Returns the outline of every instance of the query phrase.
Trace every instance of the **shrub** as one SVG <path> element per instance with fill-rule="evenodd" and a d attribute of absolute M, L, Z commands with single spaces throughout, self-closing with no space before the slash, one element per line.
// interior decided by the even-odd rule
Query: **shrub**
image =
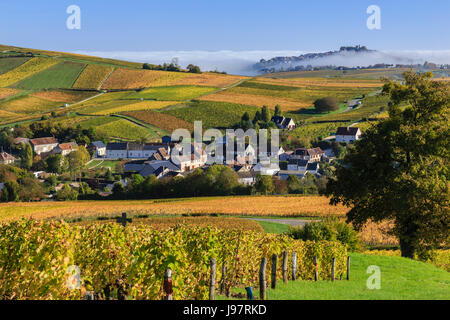
<path fill-rule="evenodd" d="M 339 103 L 337 99 L 333 97 L 324 97 L 326 98 L 321 98 L 316 100 L 314 103 L 315 108 L 316 112 L 320 113 L 332 111 L 337 110 L 339 107 Z"/>
<path fill-rule="evenodd" d="M 292 228 L 287 232 L 288 236 L 305 241 L 309 240 L 312 241 L 320 241 L 324 240 L 329 241 L 338 241 L 347 245 L 350 251 L 359 251 L 361 247 L 360 241 L 357 236 L 357 233 L 352 226 L 342 221 L 335 217 L 331 217 L 317 222 L 307 223 L 304 227 Z"/>

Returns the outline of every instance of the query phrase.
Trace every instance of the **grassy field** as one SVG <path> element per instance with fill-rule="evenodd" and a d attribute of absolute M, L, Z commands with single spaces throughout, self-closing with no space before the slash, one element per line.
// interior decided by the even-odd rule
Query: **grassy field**
<path fill-rule="evenodd" d="M 289 226 L 285 224 L 275 222 L 261 221 L 257 221 L 262 227 L 265 233 L 281 234 L 289 230 Z"/>
<path fill-rule="evenodd" d="M 239 122 L 244 112 L 248 112 L 252 119 L 258 109 L 257 107 L 240 104 L 221 102 L 200 101 L 196 101 L 187 104 L 183 107 L 176 108 L 172 108 L 162 111 L 165 113 L 192 123 L 197 120 L 202 120 L 204 128 L 220 128 L 229 127 Z"/>
<path fill-rule="evenodd" d="M 112 120 L 97 127 L 98 133 L 104 134 L 112 138 L 115 138 L 121 140 L 130 140 L 135 141 L 144 138 L 149 139 L 153 139 L 157 137 L 156 133 L 124 119 L 112 118 Z"/>
<path fill-rule="evenodd" d="M 0 87 L 4 87 L 9 86 L 37 73 L 42 71 L 60 62 L 56 60 L 48 58 L 33 58 L 28 61 L 22 64 L 18 67 L 4 74 L 0 75 Z"/>
<path fill-rule="evenodd" d="M 27 57 L 12 57 L 10 58 L 1 58 L 0 61 L 0 74 L 3 74 L 18 67 L 29 60 L 31 59 Z"/>
<path fill-rule="evenodd" d="M 351 253 L 351 274 L 350 281 L 342 280 L 333 282 L 327 281 L 291 281 L 286 284 L 279 282 L 275 290 L 267 289 L 267 300 L 415 300 L 427 300 L 450 299 L 450 273 L 440 269 L 430 264 L 405 258 L 369 255 Z M 372 265 L 379 266 L 381 274 L 381 288 L 371 290 L 367 288 L 366 282 L 371 274 L 367 274 L 367 268 Z M 254 290 L 255 300 L 259 297 L 258 290 Z M 245 292 L 242 288 L 239 292 Z M 226 299 L 222 295 L 221 299 Z"/>
<path fill-rule="evenodd" d="M 89 64 L 91 65 L 87 65 L 74 84 L 72 88 L 85 89 L 99 89 L 103 83 L 107 78 L 113 71 L 115 67 L 110 67 L 99 65 Z"/>
<path fill-rule="evenodd" d="M 343 216 L 348 210 L 341 206 L 331 206 L 327 198 L 319 196 L 235 196 L 231 197 L 204 197 L 173 199 L 150 200 L 100 201 L 54 202 L 20 203 L 0 203 L 0 221 L 25 217 L 32 217 L 37 219 L 55 217 L 63 218 L 73 216 L 89 216 L 119 214 L 125 211 L 146 214 L 189 214 L 193 213 L 204 214 L 221 214 L 235 216 L 275 216 L 298 217 L 316 217 L 332 215 Z"/>
<path fill-rule="evenodd" d="M 85 66 L 84 64 L 75 63 L 71 62 L 62 62 L 36 74 L 20 82 L 15 84 L 14 87 L 26 89 L 38 89 L 61 88 L 71 88 Z"/>
<path fill-rule="evenodd" d="M 171 86 L 169 87 L 161 87 L 153 88 L 141 91 L 137 93 L 127 96 L 126 99 L 140 99 L 157 100 L 168 101 L 175 100 L 179 101 L 190 100 L 217 90 L 217 88 L 212 87 L 190 86 Z"/>
<path fill-rule="evenodd" d="M 40 114 L 51 111 L 59 107 L 62 103 L 51 101 L 41 98 L 30 96 L 23 96 L 0 103 L 0 110 L 11 112 L 19 114 L 25 114 L 29 115 L 36 114 Z"/>

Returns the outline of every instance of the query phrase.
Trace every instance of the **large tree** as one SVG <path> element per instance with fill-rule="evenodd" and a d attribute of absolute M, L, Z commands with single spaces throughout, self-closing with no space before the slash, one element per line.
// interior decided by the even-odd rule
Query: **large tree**
<path fill-rule="evenodd" d="M 326 97 L 315 100 L 314 105 L 315 109 L 317 113 L 322 113 L 327 112 L 334 111 L 339 109 L 339 102 L 336 98 L 332 97 Z"/>
<path fill-rule="evenodd" d="M 431 80 L 432 73 L 420 74 L 409 72 L 404 74 L 405 82 L 386 82 L 382 92 L 390 96 L 389 118 L 368 129 L 360 140 L 349 151 L 336 171 L 335 178 L 328 182 L 326 194 L 331 197 L 331 204 L 342 203 L 352 208 L 347 215 L 348 220 L 359 228 L 368 220 L 378 221 L 389 220 L 394 222 L 393 232 L 399 239 L 402 256 L 413 258 L 416 254 L 420 255 L 449 241 L 449 169 L 450 149 L 449 112 L 448 108 L 450 103 L 449 86 L 445 83 Z"/>

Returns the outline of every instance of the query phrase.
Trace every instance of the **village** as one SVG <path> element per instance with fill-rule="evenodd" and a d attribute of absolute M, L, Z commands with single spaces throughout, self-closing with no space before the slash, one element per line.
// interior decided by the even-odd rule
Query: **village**
<path fill-rule="evenodd" d="M 144 179 L 150 176 L 162 181 L 167 181 L 176 177 L 183 178 L 188 176 L 198 169 L 205 172 L 213 165 L 222 165 L 231 169 L 235 174 L 238 183 L 250 190 L 256 185 L 260 176 L 270 177 L 275 186 L 285 185 L 295 177 L 295 182 L 304 181 L 302 191 L 283 188 L 275 192 L 308 193 L 306 192 L 318 193 L 318 184 L 324 184 L 330 173 L 326 168 L 337 159 L 332 148 L 323 150 L 319 147 L 305 148 L 298 148 L 294 150 L 284 150 L 282 146 L 274 146 L 268 143 L 265 152 L 249 143 L 236 143 L 231 146 L 225 143 L 225 139 L 213 142 L 205 141 L 202 146 L 189 142 L 172 141 L 171 136 L 163 136 L 160 142 L 145 143 L 129 142 L 112 142 L 94 141 L 88 144 L 82 145 L 72 141 L 59 141 L 54 137 L 44 137 L 31 139 L 18 137 L 12 141 L 21 151 L 30 146 L 33 154 L 33 163 L 44 163 L 43 170 L 32 171 L 35 178 L 42 184 L 51 184 L 44 197 L 33 198 L 32 200 L 74 200 L 73 194 L 86 194 L 86 188 L 91 198 L 100 199 L 114 196 L 114 190 L 126 189 L 128 184 L 138 175 Z M 342 145 L 352 143 L 361 137 L 361 130 L 356 127 L 339 127 L 333 140 Z M 280 130 L 288 131 L 295 128 L 295 122 L 290 118 L 275 116 L 271 119 Z M 24 159 L 3 151 L 0 155 L 0 163 L 4 165 L 23 165 Z M 181 155 L 186 154 L 190 155 L 175 161 L 173 157 L 174 151 Z M 114 168 L 101 166 L 104 163 L 115 164 Z M 0 190 L 6 185 L 1 183 Z"/>

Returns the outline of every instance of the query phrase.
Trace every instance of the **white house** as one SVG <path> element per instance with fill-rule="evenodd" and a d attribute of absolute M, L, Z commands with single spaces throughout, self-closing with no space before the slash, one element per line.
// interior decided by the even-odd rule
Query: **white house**
<path fill-rule="evenodd" d="M 291 118 L 287 118 L 283 116 L 273 116 L 271 120 L 271 121 L 275 123 L 279 129 L 283 129 L 292 130 L 295 128 L 295 123 L 293 119 Z"/>
<path fill-rule="evenodd" d="M 33 148 L 33 151 L 38 155 L 42 154 L 40 153 L 45 153 L 50 152 L 55 148 L 58 146 L 58 141 L 53 137 L 45 137 L 41 138 L 31 139 L 30 142 Z"/>
<path fill-rule="evenodd" d="M 102 157 L 106 156 L 106 148 L 105 144 L 101 141 L 95 141 L 91 143 L 90 149 L 94 150 L 94 157 Z"/>
<path fill-rule="evenodd" d="M 316 162 L 320 161 L 322 156 L 324 153 L 321 148 L 317 147 L 319 148 L 309 148 L 311 149 L 302 148 L 296 149 L 293 153 L 289 158 L 290 159 L 298 159 L 307 160 L 310 162 Z"/>
<path fill-rule="evenodd" d="M 348 143 L 356 141 L 356 140 L 360 139 L 360 138 L 362 134 L 361 130 L 357 127 L 340 127 L 337 129 L 336 136 L 336 141 L 339 142 L 344 142 Z"/>
<path fill-rule="evenodd" d="M 59 154 L 63 155 L 61 156 L 66 156 L 72 152 L 78 150 L 78 144 L 77 146 L 76 142 L 70 142 L 68 143 L 64 143 L 58 144 L 58 146 L 52 150 L 52 153 Z"/>
<path fill-rule="evenodd" d="M 1 152 L 3 153 L 0 153 L 0 163 L 3 164 L 10 164 L 15 162 L 16 160 L 17 159 L 13 156 L 5 152 Z"/>
<path fill-rule="evenodd" d="M 262 175 L 268 175 L 272 176 L 279 172 L 280 170 L 279 165 L 274 163 L 258 163 L 253 167 L 251 171 L 258 173 Z"/>

